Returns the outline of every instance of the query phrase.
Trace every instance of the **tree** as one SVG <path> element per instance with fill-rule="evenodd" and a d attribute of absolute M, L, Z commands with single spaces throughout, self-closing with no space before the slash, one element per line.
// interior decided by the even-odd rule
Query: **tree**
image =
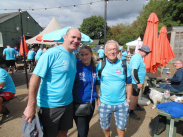
<path fill-rule="evenodd" d="M 88 37 L 89 35 L 91 39 L 99 39 L 100 41 L 100 43 L 104 43 L 104 21 L 103 17 L 99 16 L 91 16 L 91 17 L 84 19 L 80 27 L 80 31 L 88 35 Z M 106 31 L 110 29 L 109 28 L 107 25 L 106 30 Z"/>

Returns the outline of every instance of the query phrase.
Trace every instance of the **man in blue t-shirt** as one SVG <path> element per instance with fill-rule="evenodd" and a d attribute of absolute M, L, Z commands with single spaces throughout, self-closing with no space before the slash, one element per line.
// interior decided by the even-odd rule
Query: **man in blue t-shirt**
<path fill-rule="evenodd" d="M 102 61 L 104 57 L 104 51 L 103 46 L 101 46 L 97 53 L 98 56 L 100 61 Z"/>
<path fill-rule="evenodd" d="M 6 70 L 8 73 L 8 69 L 11 65 L 12 75 L 14 75 L 14 68 L 15 64 L 16 52 L 14 48 L 12 48 L 8 45 L 6 46 L 8 47 L 3 50 L 3 56 L 6 56 Z"/>
<path fill-rule="evenodd" d="M 127 60 L 128 55 L 126 50 L 124 49 L 122 49 L 121 52 L 121 59 L 123 60 Z"/>
<path fill-rule="evenodd" d="M 138 98 L 140 90 L 141 89 L 142 89 L 144 82 L 146 74 L 146 70 L 144 60 L 143 62 L 143 57 L 144 57 L 150 53 L 151 52 L 149 47 L 145 45 L 140 48 L 138 53 L 137 53 L 133 56 L 132 57 L 130 61 L 130 67 L 132 74 L 132 83 L 133 91 L 131 100 L 132 100 L 131 104 L 130 105 L 130 112 L 129 116 L 134 119 L 136 120 L 140 120 L 140 117 L 136 115 L 136 113 L 134 111 L 135 107 L 137 107 L 137 110 L 143 111 L 144 109 L 139 106 L 138 103 Z"/>
<path fill-rule="evenodd" d="M 36 94 L 37 96 L 37 102 L 38 108 L 37 110 L 40 121 L 42 123 L 43 127 L 44 136 L 48 137 L 65 136 L 67 135 L 67 131 L 72 128 L 73 124 L 73 101 L 72 90 L 75 78 L 76 70 L 76 58 L 72 51 L 76 50 L 79 46 L 81 41 L 81 34 L 79 30 L 74 28 L 69 29 L 64 37 L 64 41 L 63 44 L 49 49 L 41 56 L 30 80 L 29 87 L 29 92 L 28 103 L 26 108 L 24 112 L 25 117 L 30 123 L 35 114 L 36 110 Z M 41 82 L 39 86 L 39 78 L 41 78 Z M 37 94 L 38 88 L 39 87 L 39 90 Z"/>
<path fill-rule="evenodd" d="M 110 121 L 112 113 L 114 113 L 116 125 L 117 126 L 118 136 L 124 136 L 126 127 L 128 122 L 128 113 L 130 101 L 132 90 L 131 77 L 131 73 L 129 68 L 128 63 L 126 63 L 127 67 L 127 75 L 122 66 L 122 62 L 121 60 L 117 58 L 117 56 L 119 52 L 119 46 L 117 42 L 113 40 L 110 40 L 106 43 L 105 48 L 105 55 L 107 56 L 106 60 L 106 64 L 101 73 L 100 84 L 100 88 L 97 84 L 97 88 L 98 99 L 97 103 L 99 110 L 99 116 L 101 127 L 106 137 L 111 135 L 110 134 Z M 102 62 L 100 62 L 97 67 L 97 73 L 101 68 L 101 66 Z M 126 86 L 125 84 L 126 81 Z"/>
<path fill-rule="evenodd" d="M 11 77 L 6 70 L 5 70 L 1 68 L 0 69 L 0 113 L 2 110 L 2 104 L 3 102 L 8 100 L 12 98 L 13 97 L 14 97 L 16 91 L 14 83 Z"/>
<path fill-rule="evenodd" d="M 32 46 L 31 51 L 30 49 L 27 56 L 29 67 L 29 71 L 33 70 L 35 60 L 34 56 L 35 58 L 35 50 Z"/>
<path fill-rule="evenodd" d="M 36 64 L 43 53 L 43 51 L 44 45 L 42 45 L 44 44 L 40 45 L 40 48 L 37 52 L 35 58 Z"/>

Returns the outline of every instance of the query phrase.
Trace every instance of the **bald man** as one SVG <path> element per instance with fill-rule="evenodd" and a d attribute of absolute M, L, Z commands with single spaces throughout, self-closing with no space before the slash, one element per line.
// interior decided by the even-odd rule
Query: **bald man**
<path fill-rule="evenodd" d="M 76 71 L 76 58 L 72 51 L 76 50 L 79 46 L 81 41 L 81 34 L 79 30 L 74 28 L 69 29 L 64 37 L 64 41 L 62 45 L 57 46 L 50 49 L 41 56 L 37 65 L 30 80 L 29 87 L 28 99 L 28 103 L 26 108 L 24 112 L 25 119 L 29 121 L 27 122 L 31 122 L 34 115 L 36 111 L 36 94 L 37 96 L 37 106 L 38 104 L 37 110 L 40 121 L 43 126 L 44 137 L 63 137 L 67 136 L 68 130 L 72 128 L 73 124 L 73 104 L 72 89 L 74 82 Z M 41 78 L 41 82 L 39 86 L 39 78 Z M 38 88 L 39 87 L 39 91 Z"/>

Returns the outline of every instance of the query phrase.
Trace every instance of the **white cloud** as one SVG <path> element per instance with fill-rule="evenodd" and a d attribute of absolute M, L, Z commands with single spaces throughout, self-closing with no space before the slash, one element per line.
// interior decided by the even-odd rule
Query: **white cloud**
<path fill-rule="evenodd" d="M 80 27 L 84 18 L 87 18 L 92 16 L 93 15 L 100 16 L 104 17 L 104 0 L 69 0 L 65 1 L 55 0 L 49 1 L 51 0 L 36 0 L 28 1 L 20 0 L 16 1 L 12 0 L 1 0 L 1 4 L 0 13 L 4 13 L 4 9 L 8 9 L 7 12 L 16 12 L 19 8 L 24 9 L 29 9 L 28 11 L 31 16 L 43 27 L 46 27 L 51 20 L 54 15 L 62 27 L 65 27 L 69 25 L 75 27 Z M 145 0 L 109 0 L 109 2 L 107 5 L 107 21 L 108 25 L 116 25 L 120 23 L 129 24 L 133 22 L 139 14 L 139 12 L 144 8 L 142 7 L 146 4 Z M 92 6 L 90 6 L 90 2 L 93 2 Z M 32 12 L 31 8 L 35 10 L 35 12 Z M 58 10 L 59 5 L 61 8 L 61 10 Z M 46 11 L 43 9 L 45 8 L 49 9 Z M 75 9 L 73 5 L 77 5 Z M 16 9 L 14 10 L 8 10 L 10 9 Z"/>

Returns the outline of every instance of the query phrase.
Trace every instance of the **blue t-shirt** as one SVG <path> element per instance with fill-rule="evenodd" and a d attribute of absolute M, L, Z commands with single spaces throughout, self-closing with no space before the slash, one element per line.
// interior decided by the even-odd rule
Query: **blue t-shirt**
<path fill-rule="evenodd" d="M 38 60 L 39 60 L 40 56 L 43 54 L 43 50 L 41 49 L 39 49 L 36 54 L 35 59 Z"/>
<path fill-rule="evenodd" d="M 40 58 L 33 73 L 41 77 L 41 81 L 40 86 L 37 97 L 37 103 L 39 107 L 53 108 L 63 106 L 65 106 L 69 104 L 73 101 L 72 91 L 76 73 L 76 58 L 74 54 L 69 52 L 62 47 L 62 45 L 59 46 L 55 47 L 54 47 L 47 50 Z"/>
<path fill-rule="evenodd" d="M 99 58 L 104 58 L 104 49 L 99 49 L 98 52 Z"/>
<path fill-rule="evenodd" d="M 130 68 L 132 72 L 132 69 L 137 69 L 138 77 L 140 81 L 141 84 L 144 84 L 144 82 L 146 74 L 145 64 L 142 57 L 139 53 L 135 53 L 137 54 L 133 55 L 130 61 Z M 132 82 L 133 84 L 137 84 L 134 79 L 132 76 Z"/>
<path fill-rule="evenodd" d="M 28 58 L 27 56 L 28 60 L 33 60 L 35 55 L 35 51 L 31 50 L 29 50 L 28 54 Z"/>
<path fill-rule="evenodd" d="M 79 59 L 77 62 L 77 71 L 75 80 L 73 88 L 73 98 L 74 102 L 79 103 L 83 103 L 90 102 L 91 98 L 92 87 L 93 85 L 93 90 L 92 101 L 94 101 L 97 96 L 96 89 L 95 91 L 95 86 L 96 82 L 99 83 L 97 80 L 96 69 L 92 72 L 92 67 L 91 65 L 87 66 L 83 64 Z"/>
<path fill-rule="evenodd" d="M 124 51 L 123 53 L 122 51 L 121 57 L 122 60 L 127 59 L 127 57 L 123 56 L 122 55 L 127 55 L 127 51 Z"/>
<path fill-rule="evenodd" d="M 111 105 L 118 105 L 124 103 L 126 100 L 126 90 L 125 86 L 126 76 L 123 72 L 124 70 L 122 67 L 122 61 L 118 59 L 115 63 L 110 63 L 107 58 L 106 60 L 106 64 L 103 70 L 102 70 L 100 82 L 100 92 L 99 90 L 100 101 L 103 103 Z M 130 71 L 128 63 L 127 64 L 127 77 L 130 77 L 131 75 L 131 71 Z M 101 68 L 101 61 L 97 66 L 97 73 Z M 98 77 L 97 77 L 98 79 L 100 78 Z"/>
<path fill-rule="evenodd" d="M 5 85 L 1 90 L 0 88 L 0 92 L 8 92 L 15 93 L 16 91 L 14 83 L 11 77 L 6 70 L 5 70 L 1 68 L 0 69 L 0 83 L 5 83 Z"/>
<path fill-rule="evenodd" d="M 3 50 L 3 54 L 7 55 L 6 56 L 6 60 L 15 60 L 15 56 L 16 52 L 14 48 L 6 48 Z"/>

